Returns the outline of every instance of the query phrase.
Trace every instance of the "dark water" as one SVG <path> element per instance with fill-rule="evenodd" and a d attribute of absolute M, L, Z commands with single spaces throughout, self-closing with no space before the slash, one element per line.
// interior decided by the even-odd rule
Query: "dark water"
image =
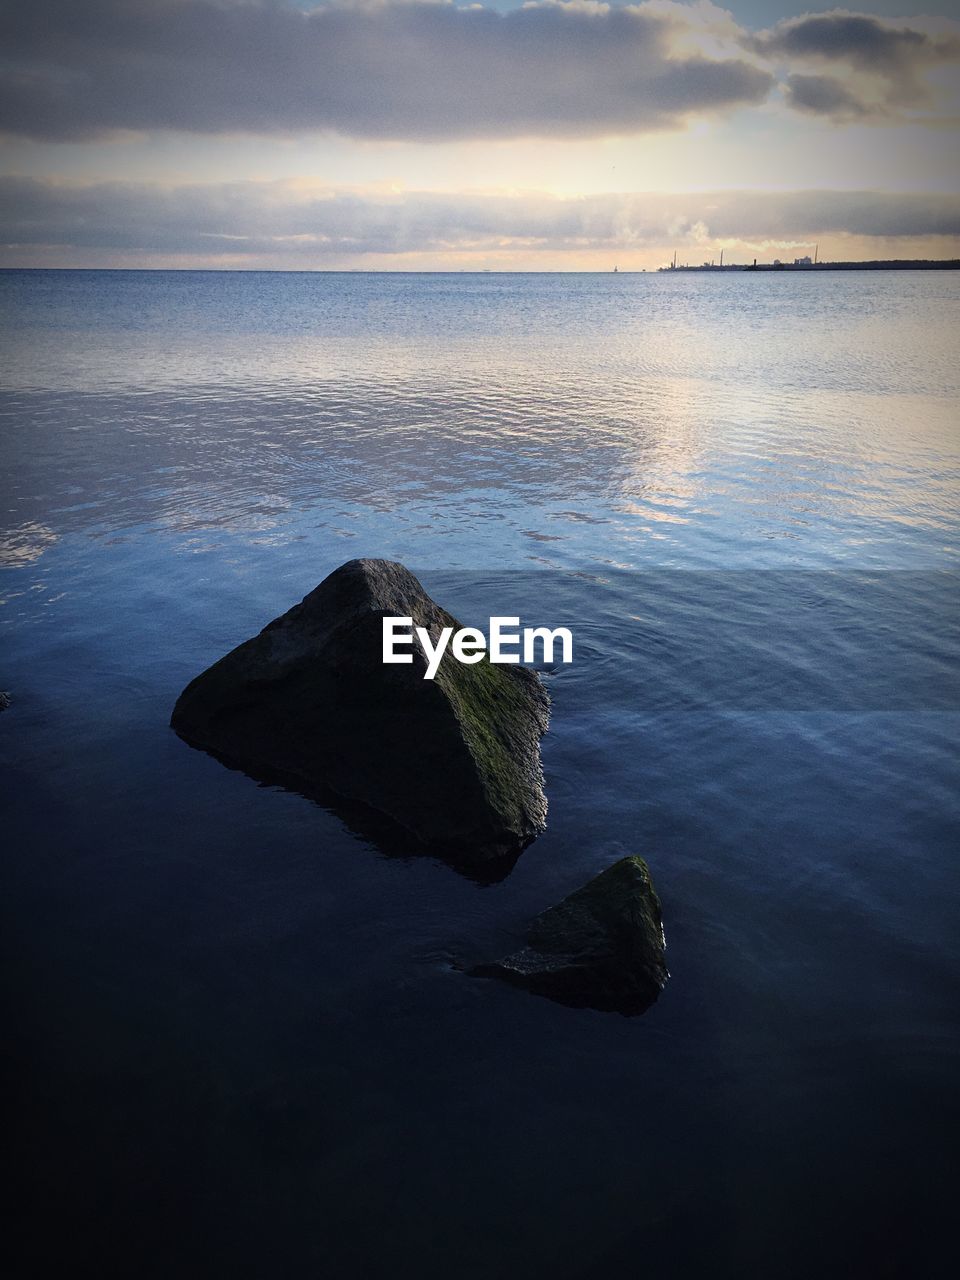
<path fill-rule="evenodd" d="M 0 684 L 13 698 L 0 720 L 5 841 L 3 915 L 17 1216 L 36 1275 L 63 1252 L 102 1276 L 611 1277 L 935 1276 L 952 1271 L 960 1053 L 957 607 L 960 472 L 956 348 L 960 283 L 951 273 L 741 278 L 14 273 L 1 275 Z M 227 769 L 178 741 L 166 723 L 185 682 L 356 554 L 399 557 L 465 622 L 504 612 L 575 629 L 576 663 L 548 676 L 555 712 L 544 750 L 551 825 L 501 884 L 481 886 L 429 858 L 387 856 L 331 812 Z M 458 963 L 510 950 L 530 916 L 627 851 L 646 855 L 663 899 L 672 980 L 657 1006 L 638 1020 L 570 1009 L 461 974 Z"/>

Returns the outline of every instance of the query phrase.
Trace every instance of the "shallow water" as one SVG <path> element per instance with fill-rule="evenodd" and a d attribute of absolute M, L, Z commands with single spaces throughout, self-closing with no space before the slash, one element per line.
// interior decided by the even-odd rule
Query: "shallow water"
<path fill-rule="evenodd" d="M 0 274 L 0 684 L 14 700 L 0 720 L 4 802 L 4 941 L 20 1073 L 18 1173 L 37 1256 L 65 1233 L 108 1274 L 606 1278 L 644 1267 L 661 1276 L 936 1275 L 952 1214 L 958 1059 L 957 557 L 960 546 L 957 338 L 960 280 L 952 273 L 726 276 L 452 276 L 34 272 Z M 402 558 L 464 622 L 515 611 L 526 621 L 574 627 L 576 662 L 547 675 L 555 710 L 544 750 L 551 825 L 500 884 L 483 886 L 428 858 L 387 856 L 327 810 L 231 771 L 181 743 L 166 726 L 175 696 L 192 676 L 357 554 Z M 510 949 L 529 917 L 626 851 L 646 855 L 663 900 L 672 980 L 658 1004 L 639 1020 L 572 1010 L 460 973 L 458 963 Z"/>

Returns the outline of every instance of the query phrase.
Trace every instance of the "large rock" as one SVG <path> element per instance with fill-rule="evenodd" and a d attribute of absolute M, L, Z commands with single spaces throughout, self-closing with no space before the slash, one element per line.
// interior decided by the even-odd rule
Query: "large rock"
<path fill-rule="evenodd" d="M 644 859 L 636 856 L 623 858 L 556 905 L 537 916 L 527 930 L 527 946 L 496 963 L 481 965 L 473 971 L 479 976 L 497 977 L 568 1005 L 629 1014 L 643 1013 L 657 998 L 669 975 L 665 964 L 661 906 Z"/>
<path fill-rule="evenodd" d="M 353 560 L 335 571 L 301 602 L 190 682 L 175 705 L 171 723 L 181 737 L 260 777 L 278 777 L 310 793 L 327 789 L 385 814 L 430 847 L 466 864 L 516 855 L 545 825 L 546 808 L 538 743 L 547 726 L 549 701 L 539 676 L 519 666 L 459 663 L 447 650 L 434 680 L 423 679 L 427 661 L 418 641 L 413 642 L 413 664 L 382 664 L 382 617 L 410 617 L 436 641 L 441 628 L 461 625 L 426 594 L 418 580 L 400 564 L 383 560 Z"/>

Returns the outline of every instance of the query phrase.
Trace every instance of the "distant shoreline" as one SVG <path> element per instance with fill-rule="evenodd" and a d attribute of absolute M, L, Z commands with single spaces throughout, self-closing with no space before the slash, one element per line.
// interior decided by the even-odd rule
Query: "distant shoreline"
<path fill-rule="evenodd" d="M 726 264 L 721 266 L 712 264 L 666 266 L 657 269 L 658 274 L 671 274 L 675 272 L 808 272 L 866 270 L 896 271 L 901 270 L 960 270 L 960 259 L 940 260 L 905 260 L 878 260 L 858 262 L 781 263 Z"/>

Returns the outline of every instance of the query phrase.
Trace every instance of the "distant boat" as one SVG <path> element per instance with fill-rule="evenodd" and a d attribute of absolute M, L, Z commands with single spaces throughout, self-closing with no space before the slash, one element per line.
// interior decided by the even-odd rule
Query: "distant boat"
<path fill-rule="evenodd" d="M 618 273 L 618 266 L 615 265 L 613 272 L 614 274 Z"/>

